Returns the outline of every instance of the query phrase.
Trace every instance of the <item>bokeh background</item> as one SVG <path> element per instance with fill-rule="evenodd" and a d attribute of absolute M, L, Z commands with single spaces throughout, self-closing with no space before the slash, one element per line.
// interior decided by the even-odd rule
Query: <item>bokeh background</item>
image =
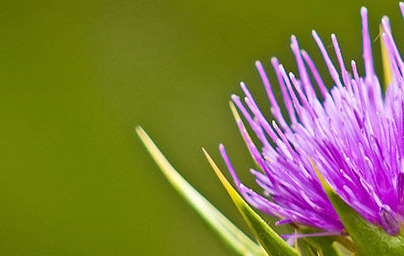
<path fill-rule="evenodd" d="M 247 184 L 253 183 L 247 171 L 252 163 L 234 124 L 228 106 L 231 93 L 241 93 L 237 83 L 245 81 L 269 117 L 268 103 L 254 65 L 254 60 L 261 59 L 269 71 L 269 58 L 276 55 L 289 71 L 296 70 L 289 47 L 290 34 L 297 34 L 301 47 L 309 51 L 321 70 L 325 69 L 310 33 L 311 29 L 317 30 L 327 46 L 331 43 L 329 35 L 336 32 L 346 60 L 361 58 L 360 5 L 368 6 L 377 69 L 381 71 L 378 32 L 379 19 L 386 13 L 390 16 L 398 44 L 403 50 L 404 28 L 397 1 L 282 1 L 265 0 L 248 1 L 177 0 L 45 1 L 1 1 L 0 13 L 0 255 L 231 255 L 206 225 L 167 183 L 135 135 L 134 129 L 139 123 L 146 129 L 180 172 L 233 221 L 245 229 L 243 222 L 202 155 L 200 147 L 205 146 L 222 166 L 217 149 L 219 143 L 224 142 L 237 169 Z"/>

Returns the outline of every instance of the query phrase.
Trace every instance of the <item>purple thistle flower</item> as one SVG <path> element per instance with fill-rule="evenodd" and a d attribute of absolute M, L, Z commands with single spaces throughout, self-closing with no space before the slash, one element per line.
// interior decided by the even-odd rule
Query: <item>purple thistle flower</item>
<path fill-rule="evenodd" d="M 232 95 L 232 100 L 244 117 L 260 142 L 261 151 L 253 142 L 234 108 L 237 124 L 252 156 L 261 170 L 250 169 L 257 183 L 264 190 L 264 195 L 260 195 L 242 184 L 236 175 L 224 148 L 220 146 L 221 153 L 242 196 L 252 205 L 263 212 L 280 218 L 279 224 L 293 223 L 310 226 L 324 230 L 321 234 L 342 234 L 344 227 L 328 199 L 311 164 L 310 157 L 323 177 L 343 200 L 370 222 L 380 226 L 389 234 L 396 235 L 400 232 L 400 225 L 404 216 L 404 63 L 393 39 L 388 18 L 382 17 L 383 34 L 381 35 L 389 61 L 390 79 L 387 90 L 383 93 L 377 76 L 374 70 L 366 7 L 362 9 L 363 56 L 365 71 L 364 77 L 360 77 L 354 61 L 351 62 L 351 73 L 346 68 L 335 34 L 331 37 L 338 63 L 339 72 L 332 62 L 323 43 L 314 30 L 312 34 L 320 50 L 335 85 L 329 91 L 309 55 L 300 48 L 295 37 L 291 36 L 291 48 L 295 56 L 298 70 L 299 78 L 292 73 L 288 74 L 275 57 L 271 60 L 280 88 L 286 112 L 282 111 L 273 93 L 272 87 L 261 63 L 257 61 L 256 66 L 261 77 L 271 105 L 271 111 L 276 121 L 268 122 L 253 99 L 245 84 L 240 83 L 245 95 L 243 103 L 237 95 Z M 404 17 L 404 4 L 400 3 L 401 11 Z"/>

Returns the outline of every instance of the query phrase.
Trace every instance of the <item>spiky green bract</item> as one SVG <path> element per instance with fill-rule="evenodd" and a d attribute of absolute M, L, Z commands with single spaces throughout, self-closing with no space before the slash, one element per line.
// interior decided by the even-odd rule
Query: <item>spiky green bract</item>
<path fill-rule="evenodd" d="M 341 199 L 328 184 L 322 176 L 313 162 L 312 163 L 313 167 L 320 181 L 322 186 L 339 217 L 345 228 L 351 237 L 359 256 L 379 256 L 383 255 L 396 256 L 400 256 L 404 255 L 404 239 L 401 235 L 393 236 L 386 233 L 382 228 L 371 223 L 366 220 Z"/>
<path fill-rule="evenodd" d="M 296 250 L 291 247 L 271 228 L 268 225 L 258 214 L 254 212 L 251 208 L 242 198 L 229 182 L 206 151 L 203 149 L 205 155 L 209 162 L 222 184 L 225 188 L 232 199 L 237 208 L 243 217 L 254 234 L 256 238 L 262 246 L 270 256 L 298 256 L 299 254 Z"/>
<path fill-rule="evenodd" d="M 264 250 L 241 231 L 222 214 L 207 200 L 186 181 L 172 166 L 153 142 L 147 134 L 141 127 L 137 127 L 136 131 L 141 140 L 165 176 L 171 184 L 180 194 L 196 211 L 219 235 L 230 247 L 235 252 L 239 255 L 248 256 L 265 256 L 267 255 Z"/>

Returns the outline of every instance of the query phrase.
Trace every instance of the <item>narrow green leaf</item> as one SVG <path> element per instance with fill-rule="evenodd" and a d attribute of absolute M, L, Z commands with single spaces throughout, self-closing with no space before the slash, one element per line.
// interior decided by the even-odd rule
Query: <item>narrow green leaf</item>
<path fill-rule="evenodd" d="M 136 131 L 141 140 L 165 176 L 171 184 L 181 195 L 196 211 L 219 235 L 234 251 L 240 255 L 247 256 L 265 256 L 267 255 L 261 246 L 257 244 L 253 241 L 241 231 L 221 213 L 206 199 L 187 182 L 172 166 L 153 142 L 147 134 L 141 127 L 137 127 Z"/>
<path fill-rule="evenodd" d="M 348 232 L 352 239 L 359 255 L 366 256 L 377 256 L 384 255 L 395 256 L 404 255 L 404 240 L 402 236 L 392 236 L 388 234 L 381 228 L 369 222 L 347 204 L 337 195 L 323 178 L 313 162 L 312 163 L 313 167 L 331 203 L 336 211 L 346 230 Z"/>
<path fill-rule="evenodd" d="M 226 178 L 219 169 L 213 160 L 203 148 L 205 155 L 209 162 L 222 184 L 225 188 L 235 204 L 237 208 L 243 217 L 254 234 L 256 238 L 270 256 L 299 256 L 298 252 L 287 244 L 275 231 L 271 229 L 268 225 L 258 214 L 254 212 L 251 208 L 242 198 L 237 192 L 231 185 Z"/>

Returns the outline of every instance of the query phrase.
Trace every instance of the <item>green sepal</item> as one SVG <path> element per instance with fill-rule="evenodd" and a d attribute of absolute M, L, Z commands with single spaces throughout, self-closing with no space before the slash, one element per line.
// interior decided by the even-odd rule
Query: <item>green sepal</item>
<path fill-rule="evenodd" d="M 136 131 L 141 140 L 167 179 L 171 184 L 179 193 L 196 211 L 229 246 L 233 251 L 239 255 L 248 256 L 265 256 L 267 255 L 261 246 L 254 242 L 231 222 L 206 199 L 185 180 L 172 166 L 157 147 L 147 134 L 141 127 L 137 127 Z"/>
<path fill-rule="evenodd" d="M 313 167 L 320 181 L 322 186 L 339 217 L 347 232 L 351 237 L 359 256 L 379 256 L 383 255 L 396 256 L 400 256 L 404 255 L 404 240 L 402 236 L 392 236 L 386 233 L 382 228 L 371 223 L 365 219 L 337 195 L 322 176 L 312 161 Z"/>
<path fill-rule="evenodd" d="M 299 254 L 295 249 L 291 247 L 260 217 L 243 199 L 232 186 L 217 166 L 213 160 L 203 148 L 205 155 L 208 160 L 214 171 L 232 199 L 234 203 L 246 222 L 253 233 L 257 240 L 270 256 L 298 256 Z"/>

